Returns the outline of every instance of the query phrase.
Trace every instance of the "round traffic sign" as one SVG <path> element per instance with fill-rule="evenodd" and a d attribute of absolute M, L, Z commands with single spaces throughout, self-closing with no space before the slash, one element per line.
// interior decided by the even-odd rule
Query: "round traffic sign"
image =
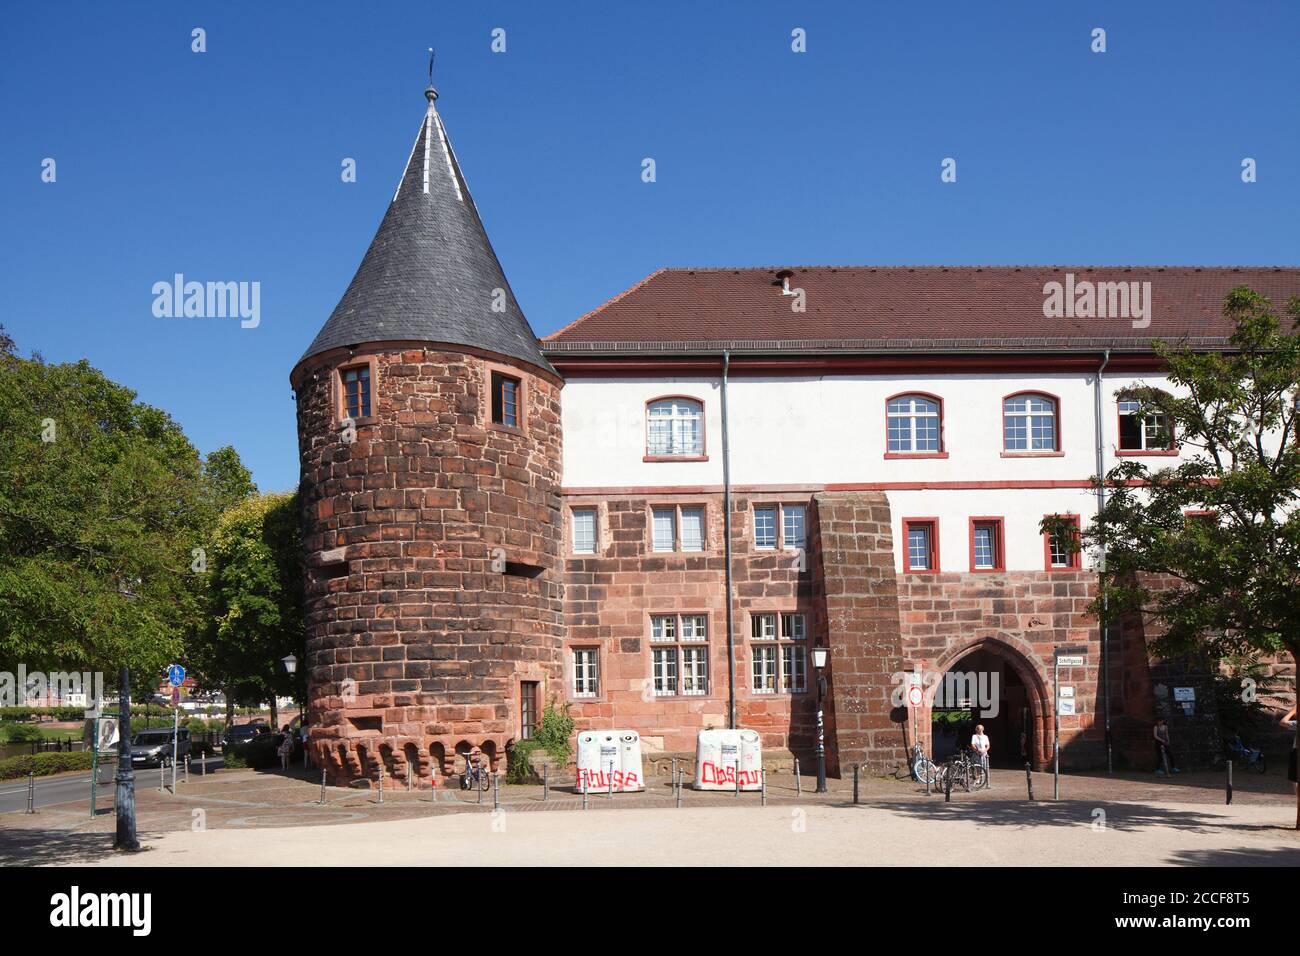
<path fill-rule="evenodd" d="M 174 687 L 179 687 L 184 683 L 186 675 L 185 667 L 177 664 L 169 665 L 168 672 L 168 679 L 170 684 Z"/>
<path fill-rule="evenodd" d="M 915 707 L 921 705 L 923 699 L 922 688 L 914 685 L 908 688 L 908 704 Z"/>

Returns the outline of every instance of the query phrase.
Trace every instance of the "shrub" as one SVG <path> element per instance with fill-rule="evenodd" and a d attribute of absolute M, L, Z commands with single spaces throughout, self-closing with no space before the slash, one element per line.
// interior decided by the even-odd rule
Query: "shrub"
<path fill-rule="evenodd" d="M 43 735 L 36 725 L 29 723 L 5 723 L 0 725 L 0 739 L 15 744 L 39 742 L 44 739 Z"/>
<path fill-rule="evenodd" d="M 569 715 L 569 705 L 552 696 L 546 705 L 534 736 L 530 739 L 516 742 L 510 750 L 507 766 L 507 783 L 527 783 L 533 779 L 532 754 L 543 749 L 553 762 L 562 766 L 568 763 L 572 755 L 572 750 L 569 742 L 575 732 L 575 723 Z"/>
<path fill-rule="evenodd" d="M 11 779 L 25 777 L 30 773 L 42 776 L 68 771 L 84 771 L 92 769 L 94 755 L 90 752 L 53 752 L 15 757 L 0 761 L 0 779 Z"/>

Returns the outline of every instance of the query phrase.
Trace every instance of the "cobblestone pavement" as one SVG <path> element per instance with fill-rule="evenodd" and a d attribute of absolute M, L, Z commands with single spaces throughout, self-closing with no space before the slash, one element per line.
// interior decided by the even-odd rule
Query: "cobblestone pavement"
<path fill-rule="evenodd" d="M 1033 774 L 1036 802 L 1027 801 L 1025 773 L 994 770 L 989 791 L 953 794 L 949 803 L 939 794 L 928 795 L 912 781 L 863 777 L 859 783 L 859 806 L 854 808 L 852 779 L 829 780 L 829 794 L 813 794 L 814 779 L 805 775 L 801 794 L 791 774 L 774 774 L 768 778 L 767 809 L 788 815 L 800 806 L 811 812 L 886 810 L 900 821 L 925 819 L 1000 828 L 1058 828 L 1064 823 L 1095 824 L 1099 808 L 1108 826 L 1132 829 L 1167 828 L 1183 833 L 1249 826 L 1251 834 L 1266 829 L 1284 841 L 1293 839 L 1285 828 L 1294 822 L 1294 797 L 1282 776 L 1238 778 L 1232 807 L 1225 807 L 1223 774 L 1187 774 L 1170 780 L 1142 774 L 1062 776 L 1060 802 L 1052 801 L 1052 775 Z M 138 830 L 146 846 L 174 832 L 241 831 L 385 823 L 449 816 L 493 813 L 494 795 L 447 790 L 385 790 L 382 804 L 375 790 L 328 788 L 321 805 L 321 787 L 311 774 L 225 770 L 179 783 L 176 794 L 160 791 L 147 773 L 137 777 Z M 90 815 L 88 801 L 47 807 L 34 814 L 0 814 L 0 865 L 87 861 L 109 856 L 113 828 L 112 787 L 101 787 L 96 817 Z M 544 801 L 541 786 L 502 786 L 498 797 L 505 814 L 582 813 L 582 797 L 569 786 L 555 787 Z M 652 780 L 644 794 L 589 794 L 587 814 L 634 809 L 677 811 L 669 780 Z M 682 796 L 683 810 L 762 810 L 758 792 L 698 792 L 686 788 Z M 465 825 L 480 829 L 491 821 Z"/>

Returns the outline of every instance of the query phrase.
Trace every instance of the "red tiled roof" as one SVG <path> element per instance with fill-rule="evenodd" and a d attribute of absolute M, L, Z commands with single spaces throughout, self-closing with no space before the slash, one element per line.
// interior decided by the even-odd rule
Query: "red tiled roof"
<path fill-rule="evenodd" d="M 1093 347 L 1103 341 L 1142 347 L 1153 338 L 1221 339 L 1232 331 L 1222 314 L 1224 295 L 1243 284 L 1270 298 L 1280 314 L 1292 295 L 1300 295 L 1300 267 L 1110 267 L 1064 266 L 918 267 L 810 266 L 731 269 L 662 269 L 543 341 L 546 353 L 679 348 L 684 350 L 728 343 L 751 348 L 924 347 L 1008 348 L 1020 343 L 1066 348 Z M 1134 328 L 1132 318 L 1044 317 L 1045 283 L 1065 283 L 1068 272 L 1081 282 L 1151 282 L 1151 322 L 1148 328 Z M 777 277 L 788 272 L 790 287 L 806 293 L 806 312 L 795 312 Z"/>

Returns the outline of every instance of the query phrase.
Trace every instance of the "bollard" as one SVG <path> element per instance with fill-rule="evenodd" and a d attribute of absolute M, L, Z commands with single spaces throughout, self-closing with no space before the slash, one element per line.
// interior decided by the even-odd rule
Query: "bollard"
<path fill-rule="evenodd" d="M 378 772 L 378 803 L 382 805 L 384 801 L 384 769 L 381 763 Z"/>
<path fill-rule="evenodd" d="M 549 764 L 544 764 L 543 769 L 543 803 L 549 800 Z"/>
<path fill-rule="evenodd" d="M 931 779 L 933 775 L 932 764 L 923 769 L 923 771 L 927 797 L 931 795 Z"/>
<path fill-rule="evenodd" d="M 944 779 L 944 785 L 945 803 L 951 802 L 951 787 L 952 781 L 951 776 L 951 772 L 945 772 Z"/>
<path fill-rule="evenodd" d="M 165 767 L 160 758 L 159 771 L 160 776 L 159 781 L 159 793 L 164 792 L 165 788 Z"/>
<path fill-rule="evenodd" d="M 678 781 L 678 757 L 672 757 L 672 770 L 671 772 L 672 786 L 675 795 Z"/>
<path fill-rule="evenodd" d="M 761 805 L 766 807 L 767 795 L 766 784 L 765 769 L 760 769 L 760 791 Z"/>
<path fill-rule="evenodd" d="M 410 792 L 414 789 L 413 783 L 412 770 L 413 770 L 412 765 L 408 762 L 406 769 L 407 785 L 407 791 Z"/>
<path fill-rule="evenodd" d="M 797 797 L 801 797 L 802 793 L 800 763 L 798 759 L 796 758 L 794 766 L 795 779 L 796 785 Z"/>
<path fill-rule="evenodd" d="M 587 779 L 585 774 L 580 771 L 580 785 L 582 797 L 582 809 L 585 810 L 588 808 L 588 796 Z"/>
<path fill-rule="evenodd" d="M 319 804 L 322 805 L 326 805 L 326 771 L 322 768 L 321 775 L 320 793 Z"/>
<path fill-rule="evenodd" d="M 1226 798 L 1226 804 L 1229 805 L 1232 803 L 1233 795 L 1233 762 L 1230 758 L 1227 763 Z"/>
<path fill-rule="evenodd" d="M 738 799 L 741 794 L 741 776 L 739 766 L 739 761 L 738 759 L 734 762 L 735 784 L 735 795 Z"/>
<path fill-rule="evenodd" d="M 208 756 L 201 759 L 201 776 L 206 776 L 206 772 Z"/>
<path fill-rule="evenodd" d="M 184 782 L 188 783 L 190 778 L 190 767 L 191 759 L 188 753 L 185 758 L 185 771 Z"/>
<path fill-rule="evenodd" d="M 500 798 L 498 774 L 493 773 L 492 778 L 493 800 L 493 807 L 494 811 L 500 810 Z"/>
<path fill-rule="evenodd" d="M 683 794 L 682 794 L 684 779 L 684 771 L 679 771 L 679 775 L 676 781 L 676 807 L 681 809 Z"/>
<path fill-rule="evenodd" d="M 853 805 L 859 805 L 859 764 L 855 763 L 853 766 Z"/>
<path fill-rule="evenodd" d="M 1034 801 L 1033 784 L 1032 780 L 1031 763 L 1026 762 L 1025 767 L 1027 787 L 1028 797 L 1029 801 Z"/>
<path fill-rule="evenodd" d="M 476 801 L 478 805 L 482 805 L 482 796 L 483 790 L 480 778 L 476 776 L 472 776 L 471 781 L 477 794 Z"/>
<path fill-rule="evenodd" d="M 609 771 L 608 799 L 612 801 L 614 790 L 614 773 L 613 764 L 611 763 Z"/>
<path fill-rule="evenodd" d="M 35 776 L 34 772 L 29 772 L 28 779 L 27 808 L 27 813 L 31 814 L 35 814 L 34 805 L 34 780 Z"/>

